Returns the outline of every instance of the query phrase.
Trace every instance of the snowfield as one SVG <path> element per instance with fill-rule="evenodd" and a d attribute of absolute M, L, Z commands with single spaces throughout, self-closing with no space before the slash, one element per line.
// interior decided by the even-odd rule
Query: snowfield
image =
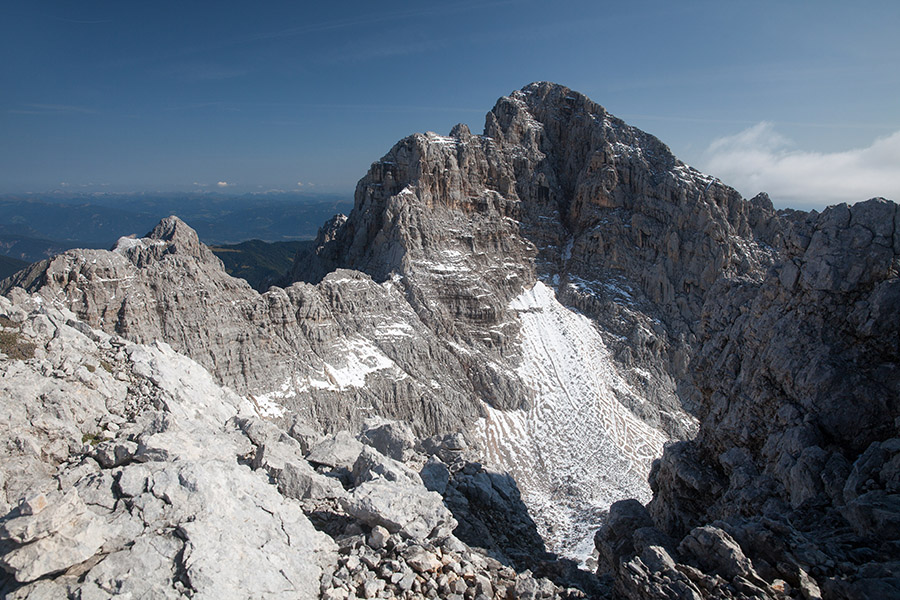
<path fill-rule="evenodd" d="M 525 410 L 501 411 L 486 405 L 487 417 L 479 423 L 478 431 L 486 451 L 486 459 L 492 467 L 508 471 L 517 481 L 524 500 L 550 550 L 582 562 L 591 555 L 598 516 L 614 501 L 626 498 L 651 499 L 647 478 L 652 460 L 660 455 L 666 436 L 635 417 L 616 397 L 639 396 L 619 373 L 598 331 L 589 319 L 559 304 L 552 289 L 541 282 L 512 301 L 509 308 L 517 312 L 521 323 L 522 363 L 516 371 L 534 395 Z"/>

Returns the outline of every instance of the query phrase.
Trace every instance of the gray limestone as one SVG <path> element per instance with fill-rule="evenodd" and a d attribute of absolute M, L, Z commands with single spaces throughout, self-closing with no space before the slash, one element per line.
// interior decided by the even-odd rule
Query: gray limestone
<path fill-rule="evenodd" d="M 456 526 L 456 522 L 449 510 L 445 507 L 441 495 L 427 490 L 422 486 L 401 482 L 391 482 L 378 478 L 363 483 L 354 489 L 348 498 L 343 501 L 344 508 L 350 515 L 371 526 L 381 526 L 393 533 L 400 533 L 407 538 L 420 539 L 449 534 Z"/>
<path fill-rule="evenodd" d="M 57 496 L 33 515 L 33 506 L 28 506 L 21 516 L 9 515 L 0 525 L 0 542 L 12 542 L 15 546 L 0 557 L 0 566 L 13 573 L 19 582 L 29 582 L 43 576 L 64 570 L 93 556 L 114 533 L 106 523 L 87 508 L 74 488 L 64 496 Z"/>
<path fill-rule="evenodd" d="M 161 342 L 152 346 L 126 345 L 97 331 L 71 326 L 75 319 L 67 310 L 48 307 L 36 297 L 13 293 L 13 301 L 0 296 L 0 313 L 25 312 L 20 329 L 35 346 L 35 358 L 23 360 L 0 357 L 4 423 L 9 439 L 22 442 L 2 446 L 3 502 L 13 508 L 0 521 L 0 565 L 15 579 L 1 584 L 8 597 L 108 597 L 114 594 L 243 598 L 248 588 L 265 597 L 318 597 L 320 575 L 334 560 L 336 548 L 331 540 L 314 529 L 299 505 L 237 460 L 253 442 L 226 424 L 239 413 L 257 419 L 252 406 L 226 388 L 221 388 L 203 368 Z"/>
<path fill-rule="evenodd" d="M 420 475 L 402 463 L 386 456 L 369 447 L 363 447 L 352 467 L 351 474 L 355 485 L 359 485 L 366 481 L 381 478 L 386 480 L 417 485 L 423 485 Z"/>
<path fill-rule="evenodd" d="M 324 439 L 312 447 L 306 457 L 309 462 L 335 468 L 352 469 L 358 458 L 364 449 L 363 444 L 358 441 L 348 431 L 340 431 L 335 434 Z"/>
<path fill-rule="evenodd" d="M 385 421 L 378 418 L 375 422 L 368 424 L 358 437 L 360 441 L 376 449 L 381 454 L 402 462 L 410 459 L 414 451 L 416 439 L 409 425 L 401 421 Z"/>
<path fill-rule="evenodd" d="M 900 308 L 896 287 L 900 261 L 890 224 L 896 221 L 897 205 L 878 198 L 857 204 L 831 207 L 820 214 L 787 212 L 778 217 L 781 229 L 776 265 L 761 279 L 720 280 L 703 306 L 690 384 L 699 399 L 700 434 L 692 441 L 669 445 L 651 473 L 650 531 L 669 539 L 668 558 L 652 567 L 648 547 L 636 541 L 648 531 L 646 517 L 621 529 L 613 512 L 596 539 L 605 567 L 615 575 L 616 589 L 627 598 L 735 597 L 872 598 L 897 596 L 900 581 L 890 567 L 895 561 L 900 519 L 897 481 L 900 374 L 898 322 L 884 311 Z"/>
<path fill-rule="evenodd" d="M 557 84 L 535 83 L 500 99 L 487 116 L 483 136 L 457 125 L 449 135 L 417 134 L 400 141 L 358 182 L 353 213 L 329 221 L 283 283 L 261 295 L 231 276 L 184 222 L 171 216 L 142 238 L 122 238 L 111 251 L 73 250 L 33 266 L 1 284 L 0 321 L 5 345 L 0 360 L 0 563 L 7 574 L 0 587 L 9 598 L 198 597 L 498 597 L 561 597 L 564 563 L 540 560 L 544 547 L 518 493 L 532 483 L 525 472 L 518 482 L 475 461 L 495 439 L 479 439 L 472 427 L 491 411 L 539 407 L 541 391 L 523 381 L 522 317 L 510 303 L 539 280 L 553 287 L 556 299 L 592 320 L 628 390 L 611 399 L 652 428 L 674 438 L 649 472 L 650 504 L 624 500 L 584 518 L 596 519 L 600 569 L 623 598 L 883 598 L 900 596 L 896 559 L 900 533 L 900 331 L 900 217 L 896 204 L 879 198 L 818 212 L 776 211 L 764 193 L 746 202 L 730 187 L 683 164 L 656 138 L 627 125 L 584 96 Z M 608 477 L 606 464 L 573 464 L 568 487 Z M 519 567 L 519 574 L 471 548 L 476 545 Z M 571 489 L 553 489 L 554 498 L 578 497 Z"/>

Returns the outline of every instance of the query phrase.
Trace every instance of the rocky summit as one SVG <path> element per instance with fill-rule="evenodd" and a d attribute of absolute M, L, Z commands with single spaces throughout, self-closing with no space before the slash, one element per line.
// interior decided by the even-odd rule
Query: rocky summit
<path fill-rule="evenodd" d="M 0 448 L 0 563 L 6 597 L 429 598 L 900 598 L 900 219 L 895 203 L 878 198 L 817 212 L 775 211 L 765 193 L 747 201 L 725 184 L 680 162 L 661 141 L 624 123 L 581 94 L 556 84 L 534 83 L 501 99 L 487 115 L 482 136 L 459 124 L 446 136 L 418 133 L 399 142 L 358 182 L 353 212 L 330 219 L 279 284 L 262 294 L 230 275 L 186 223 L 170 216 L 144 237 L 122 237 L 111 251 L 72 250 L 25 269 L 0 283 L 0 377 L 6 444 Z"/>

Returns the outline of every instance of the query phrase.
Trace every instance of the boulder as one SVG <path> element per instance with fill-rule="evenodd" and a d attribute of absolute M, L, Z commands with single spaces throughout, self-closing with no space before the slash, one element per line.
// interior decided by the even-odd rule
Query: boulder
<path fill-rule="evenodd" d="M 305 461 L 300 460 L 285 463 L 276 478 L 278 490 L 286 497 L 300 499 L 314 499 L 341 498 L 347 495 L 339 480 L 319 473 L 310 467 Z"/>
<path fill-rule="evenodd" d="M 456 522 L 449 510 L 443 505 L 443 500 L 439 494 L 427 490 L 422 486 L 399 482 L 390 482 L 380 478 L 364 482 L 353 490 L 349 497 L 341 502 L 345 511 L 349 514 L 370 526 L 382 526 L 392 533 L 399 533 L 408 538 L 419 539 L 449 534 L 456 526 Z"/>
<path fill-rule="evenodd" d="M 694 529 L 682 540 L 678 548 L 681 553 L 689 556 L 707 572 L 714 572 L 730 580 L 740 577 L 763 586 L 767 585 L 756 573 L 751 562 L 746 556 L 741 548 L 729 534 L 721 529 L 711 526 L 702 526 Z"/>
<path fill-rule="evenodd" d="M 72 489 L 66 495 L 56 494 L 47 499 L 42 496 L 25 503 L 22 510 L 16 509 L 6 516 L 0 525 L 0 540 L 6 550 L 0 558 L 0 566 L 12 573 L 18 582 L 29 582 L 46 575 L 64 570 L 93 556 L 114 533 L 101 518 L 91 512 L 80 498 L 76 489 Z"/>
<path fill-rule="evenodd" d="M 382 454 L 395 460 L 403 462 L 409 459 L 413 453 L 416 439 L 408 423 L 399 421 L 386 421 L 379 420 L 364 429 L 358 437 L 359 441 L 374 448 Z"/>
<path fill-rule="evenodd" d="M 882 540 L 900 540 L 900 494 L 890 494 L 883 490 L 875 490 L 863 494 L 846 503 L 843 508 L 842 513 L 857 534 L 867 539 Z"/>
<path fill-rule="evenodd" d="M 428 490 L 436 492 L 443 495 L 447 488 L 450 478 L 450 472 L 446 464 L 434 457 L 429 457 L 428 461 L 423 466 L 419 474 L 423 483 Z"/>
<path fill-rule="evenodd" d="M 351 470 L 364 447 L 362 443 L 357 440 L 347 431 L 340 431 L 335 434 L 326 438 L 313 446 L 306 457 L 308 462 L 334 468 Z"/>
<path fill-rule="evenodd" d="M 418 474 L 401 463 L 380 453 L 371 447 L 366 446 L 362 449 L 353 466 L 351 473 L 354 485 L 359 485 L 365 482 L 379 477 L 389 481 L 403 482 L 415 485 L 422 485 L 422 479 Z"/>
<path fill-rule="evenodd" d="M 634 498 L 615 502 L 611 505 L 605 522 L 595 535 L 594 541 L 600 557 L 600 565 L 603 571 L 610 572 L 615 572 L 622 557 L 629 557 L 635 553 L 632 537 L 635 531 L 642 528 L 653 527 L 653 522 L 646 508 Z"/>

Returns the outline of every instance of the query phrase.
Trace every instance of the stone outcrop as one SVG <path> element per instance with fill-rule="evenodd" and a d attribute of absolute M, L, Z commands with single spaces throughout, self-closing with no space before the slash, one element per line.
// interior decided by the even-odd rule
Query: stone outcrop
<path fill-rule="evenodd" d="M 308 429 L 296 420 L 284 429 L 264 417 L 254 403 L 215 383 L 202 367 L 160 342 L 145 347 L 88 327 L 67 310 L 49 306 L 41 298 L 18 291 L 0 299 L 0 319 L 5 331 L 15 330 L 34 355 L 27 358 L 0 355 L 0 407 L 7 444 L 0 448 L 0 592 L 6 598 L 94 597 L 300 598 L 397 597 L 474 597 L 530 590 L 547 598 L 582 598 L 599 584 L 552 569 L 554 557 L 517 570 L 464 543 L 452 534 L 457 523 L 438 492 L 427 489 L 413 467 L 426 458 L 407 447 L 409 429 L 381 421 L 360 434 L 368 441 L 389 439 L 408 453 L 409 464 L 390 458 L 343 431 L 309 444 Z"/>
<path fill-rule="evenodd" d="M 374 414 L 407 420 L 419 434 L 460 430 L 481 413 L 480 403 L 458 360 L 434 332 L 424 326 L 392 282 L 377 283 L 358 271 L 335 271 L 317 285 L 297 284 L 260 295 L 242 281 L 226 274 L 220 262 L 178 217 L 169 217 L 142 239 L 122 238 L 112 251 L 75 250 L 37 264 L 4 283 L 6 291 L 17 287 L 40 293 L 47 302 L 62 303 L 89 325 L 143 344 L 163 339 L 210 370 L 223 383 L 252 399 L 268 416 L 283 417 L 286 409 L 324 430 L 355 427 Z"/>
<path fill-rule="evenodd" d="M 4 438 L 0 498 L 4 515 L 0 520 L 0 565 L 7 574 L 1 583 L 5 598 L 140 595 L 150 591 L 158 597 L 239 598 L 250 588 L 267 597 L 317 598 L 322 574 L 336 562 L 336 544 L 325 535 L 316 531 L 298 504 L 282 496 L 268 480 L 237 461 L 253 443 L 228 421 L 239 414 L 256 416 L 253 407 L 226 388 L 219 387 L 204 369 L 161 342 L 145 347 L 85 326 L 66 310 L 49 307 L 40 297 L 14 293 L 11 300 L 0 298 L 2 321 L 34 346 L 34 356 L 26 360 L 0 357 Z"/>
<path fill-rule="evenodd" d="M 457 125 L 448 136 L 417 134 L 398 142 L 358 184 L 352 214 L 329 221 L 283 282 L 262 295 L 229 276 L 188 226 L 172 216 L 142 239 L 124 238 L 110 252 L 75 250 L 34 266 L 3 283 L 3 380 L 8 440 L 0 481 L 0 555 L 11 596 L 137 592 L 137 581 L 168 594 L 233 595 L 235 564 L 216 555 L 222 545 L 270 549 L 283 562 L 269 563 L 247 549 L 261 595 L 531 597 L 606 593 L 597 579 L 579 580 L 571 565 L 544 553 L 546 544 L 583 559 L 584 530 L 605 523 L 594 539 L 600 571 L 619 596 L 630 598 L 875 598 L 900 596 L 897 573 L 900 526 L 900 331 L 900 220 L 896 204 L 879 199 L 817 212 L 775 211 L 764 193 L 747 202 L 726 185 L 683 164 L 656 138 L 627 125 L 584 96 L 557 84 L 535 83 L 500 99 L 487 116 L 483 136 Z M 244 514 L 254 532 L 222 530 L 226 514 Z M 213 505 L 211 488 L 227 478 L 229 502 Z"/>
<path fill-rule="evenodd" d="M 900 506 L 897 479 L 900 460 L 900 347 L 900 324 L 891 316 L 900 308 L 900 248 L 897 244 L 897 205 L 878 198 L 851 206 L 839 205 L 818 213 L 785 215 L 779 259 L 763 280 L 720 281 L 703 307 L 693 381 L 701 395 L 699 435 L 694 440 L 669 446 L 651 474 L 654 497 L 647 512 L 640 505 L 627 508 L 638 518 L 621 519 L 625 507 L 616 504 L 596 540 L 607 572 L 615 573 L 617 589 L 628 598 L 736 597 L 879 598 L 900 597 L 900 579 L 895 575 L 900 545 Z"/>
<path fill-rule="evenodd" d="M 462 124 L 446 136 L 419 133 L 402 140 L 359 181 L 353 214 L 328 222 L 309 251 L 298 257 L 285 286 L 260 295 L 224 273 L 219 262 L 176 217 L 164 221 L 144 239 L 122 239 L 113 252 L 73 251 L 35 266 L 3 287 L 20 286 L 65 304 L 87 323 L 141 342 L 164 339 L 205 366 L 226 385 L 297 409 L 297 395 L 314 398 L 304 418 L 332 430 L 348 421 L 355 426 L 366 411 L 411 422 L 419 435 L 466 429 L 483 413 L 482 402 L 503 410 L 529 406 L 535 391 L 521 382 L 513 368 L 519 357 L 519 319 L 509 304 L 539 278 L 554 285 L 560 300 L 595 319 L 625 379 L 642 393 L 640 401 L 623 394 L 616 398 L 639 418 L 677 438 L 691 433 L 692 425 L 674 391 L 685 378 L 703 298 L 718 277 L 758 276 L 771 259 L 768 245 L 774 213 L 764 199 L 747 203 L 732 189 L 678 161 L 659 140 L 620 121 L 581 94 L 555 84 L 538 83 L 501 99 L 486 118 L 484 135 L 474 135 Z M 334 271 L 341 268 L 364 272 L 373 280 L 360 275 Z"/>
<path fill-rule="evenodd" d="M 481 437 L 489 461 L 512 472 L 524 485 L 526 499 L 546 532 L 557 526 L 558 496 L 572 499 L 566 511 L 568 522 L 591 520 L 590 507 L 605 507 L 615 497 L 644 494 L 641 483 L 647 476 L 645 457 L 659 454 L 664 437 L 689 437 L 695 426 L 684 409 L 693 410 L 703 396 L 691 380 L 689 365 L 697 344 L 704 303 L 720 281 L 762 281 L 782 242 L 780 220 L 764 194 L 748 202 L 726 185 L 681 163 L 659 140 L 620 121 L 584 96 L 557 84 L 536 83 L 499 100 L 487 117 L 483 135 L 473 135 L 466 126 L 458 126 L 447 136 L 421 133 L 404 139 L 370 169 L 357 186 L 354 211 L 324 228 L 314 247 L 297 259 L 291 277 L 314 283 L 336 268 L 353 268 L 398 285 L 424 325 L 453 341 L 452 349 L 478 394 L 490 404 Z M 580 353 L 613 369 L 597 368 L 602 382 L 581 381 L 577 366 L 553 365 L 554 356 L 529 353 L 530 336 L 538 335 L 547 350 L 547 337 L 560 336 L 550 353 Z M 590 317 L 601 336 L 596 341 L 551 307 L 523 301 L 537 279 L 551 285 L 559 302 Z M 579 476 L 575 487 L 564 483 L 565 473 L 581 469 L 556 460 L 571 454 L 578 466 L 590 455 L 603 465 Z M 579 408 L 596 396 L 623 406 L 634 418 L 604 406 L 596 417 Z M 571 547 L 582 533 L 561 529 L 554 536 L 554 547 Z M 605 447 L 630 448 L 628 461 L 605 453 Z M 586 422 L 601 436 L 575 435 Z M 552 465 L 548 475 L 541 475 L 537 465 Z M 602 436 L 616 431 L 616 440 L 607 444 Z M 529 327 L 536 310 L 545 316 Z M 556 358 L 572 365 L 580 359 Z M 554 368 L 529 365 L 531 360 Z M 567 397 L 580 398 L 569 407 Z"/>
<path fill-rule="evenodd" d="M 76 487 L 64 495 L 57 493 L 48 498 L 44 493 L 24 500 L 20 505 L 17 513 L 10 514 L 0 526 L 0 541 L 8 550 L 0 559 L 0 566 L 14 573 L 16 580 L 20 582 L 30 582 L 48 574 L 59 572 L 88 559 L 98 552 L 111 533 L 98 516 L 91 512 L 80 498 Z"/>
<path fill-rule="evenodd" d="M 644 389 L 649 402 L 636 403 L 620 398 L 640 417 L 678 437 L 691 431 L 673 390 L 684 378 L 705 296 L 719 277 L 760 276 L 773 257 L 768 244 L 774 211 L 764 196 L 747 203 L 736 191 L 678 161 L 661 141 L 622 122 L 581 94 L 555 84 L 537 82 L 499 100 L 486 119 L 484 135 L 474 135 L 462 124 L 447 137 L 420 133 L 402 140 L 359 181 L 352 215 L 323 230 L 314 248 L 296 260 L 291 278 L 315 282 L 337 267 L 365 271 L 377 281 L 395 278 L 419 317 L 431 328 L 476 351 L 459 356 L 482 394 L 497 408 L 516 408 L 518 400 L 506 398 L 505 390 L 521 396 L 509 373 L 488 372 L 482 357 L 502 361 L 516 343 L 516 319 L 509 309 L 510 302 L 537 278 L 552 281 L 562 302 L 593 316 L 630 381 Z"/>
<path fill-rule="evenodd" d="M 353 213 L 327 222 L 309 251 L 299 256 L 285 286 L 260 294 L 230 276 L 189 227 L 173 216 L 142 238 L 122 238 L 112 251 L 72 251 L 36 265 L 2 285 L 3 291 L 19 287 L 66 306 L 85 323 L 142 344 L 161 339 L 194 359 L 270 417 L 306 422 L 326 432 L 360 428 L 372 415 L 408 422 L 417 437 L 463 431 L 497 467 L 514 472 L 531 506 L 562 494 L 571 498 L 563 522 L 583 521 L 582 506 L 594 513 L 624 495 L 650 496 L 645 483 L 650 458 L 658 454 L 665 438 L 690 436 L 695 424 L 686 411 L 697 398 L 686 377 L 702 300 L 718 278 L 758 277 L 770 261 L 773 213 L 765 201 L 744 202 L 735 191 L 679 162 L 657 139 L 623 123 L 584 96 L 562 86 L 540 82 L 501 99 L 487 116 L 483 136 L 460 124 L 447 136 L 417 134 L 400 141 L 358 184 Z M 603 363 L 603 376 L 584 382 L 577 367 L 555 375 L 559 390 L 544 384 L 537 354 L 528 349 L 537 334 L 569 345 L 552 350 L 585 354 L 579 360 Z M 566 470 L 582 471 L 583 457 L 602 457 L 574 482 L 565 475 L 529 479 L 527 471 L 579 446 Z M 491 410 L 505 411 L 518 423 L 537 423 L 537 428 L 499 428 Z M 552 296 L 544 307 L 522 305 L 540 281 Z M 533 312 L 543 310 L 542 333 L 522 328 Z M 553 541 L 560 548 L 587 534 L 567 531 Z M 557 527 L 555 511 L 541 509 L 540 527 Z M 585 404 L 593 407 L 580 428 L 577 415 Z M 572 307 L 591 318 L 593 324 L 574 316 Z"/>

